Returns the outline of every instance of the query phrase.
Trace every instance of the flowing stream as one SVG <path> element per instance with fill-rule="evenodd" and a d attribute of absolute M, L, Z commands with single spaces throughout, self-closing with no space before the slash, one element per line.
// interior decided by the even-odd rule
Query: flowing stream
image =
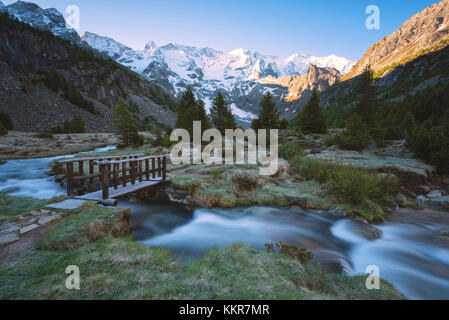
<path fill-rule="evenodd" d="M 302 213 L 286 208 L 264 207 L 257 206 L 228 209 L 202 209 L 192 210 L 166 203 L 134 203 L 121 201 L 119 205 L 132 208 L 133 237 L 142 243 L 154 247 L 165 247 L 171 250 L 180 260 L 187 261 L 201 257 L 208 250 L 215 247 L 227 247 L 236 242 L 244 242 L 256 248 L 264 249 L 264 243 L 282 241 L 310 249 L 316 255 L 312 262 L 319 262 L 325 270 L 355 275 L 365 274 L 366 268 L 372 264 L 379 267 L 381 277 L 387 280 L 408 298 L 415 299 L 449 299 L 449 212 L 431 210 L 419 211 L 403 209 L 389 215 L 386 222 L 372 226 L 350 219 L 338 219 L 323 211 L 307 211 Z M 0 192 L 7 192 L 15 196 L 30 196 L 38 198 L 48 198 L 66 193 L 58 183 L 54 183 L 54 178 L 47 175 L 50 163 L 54 160 L 75 156 L 74 155 L 40 159 L 11 160 L 0 166 Z M 105 147 L 94 151 L 103 151 L 114 147 Z"/>

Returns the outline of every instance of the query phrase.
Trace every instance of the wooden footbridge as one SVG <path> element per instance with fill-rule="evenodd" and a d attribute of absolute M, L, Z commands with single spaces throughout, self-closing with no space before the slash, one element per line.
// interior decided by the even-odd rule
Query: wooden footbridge
<path fill-rule="evenodd" d="M 167 182 L 167 159 L 170 155 L 144 156 L 141 154 L 130 155 L 88 158 L 76 158 L 58 161 L 57 164 L 66 166 L 66 173 L 67 195 L 76 199 L 100 201 L 118 198 L 128 194 L 142 190 L 149 187 Z M 91 193 L 83 194 L 83 190 L 88 189 L 88 190 L 95 189 L 95 186 L 100 189 Z M 79 191 L 77 195 L 74 195 L 75 185 Z"/>

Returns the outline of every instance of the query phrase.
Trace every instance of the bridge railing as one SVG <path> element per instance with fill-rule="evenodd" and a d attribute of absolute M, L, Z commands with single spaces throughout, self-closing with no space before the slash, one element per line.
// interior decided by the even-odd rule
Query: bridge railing
<path fill-rule="evenodd" d="M 101 182 L 102 175 L 97 161 L 106 161 L 134 159 L 138 158 L 143 156 L 143 154 L 135 154 L 131 155 L 99 157 L 78 158 L 74 158 L 63 160 L 55 162 L 59 165 L 66 165 L 66 174 L 67 196 L 73 196 L 75 184 L 76 181 L 79 181 L 79 186 L 82 190 L 86 183 L 89 184 L 93 184 L 97 179 Z"/>
<path fill-rule="evenodd" d="M 102 189 L 102 199 L 109 199 L 109 188 L 112 187 L 117 190 L 120 184 L 125 188 L 129 182 L 133 186 L 138 181 L 140 184 L 143 180 L 150 181 L 159 180 L 165 183 L 167 176 L 167 159 L 170 155 L 158 155 L 154 156 L 150 156 L 120 160 L 101 160 L 95 161 L 95 165 L 99 165 L 100 169 Z"/>

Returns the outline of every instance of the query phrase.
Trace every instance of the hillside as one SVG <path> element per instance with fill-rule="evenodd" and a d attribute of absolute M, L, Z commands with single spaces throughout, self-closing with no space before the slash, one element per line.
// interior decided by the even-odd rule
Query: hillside
<path fill-rule="evenodd" d="M 160 123 L 164 125 L 172 126 L 176 118 L 171 97 L 164 89 L 115 62 L 89 49 L 73 44 L 69 41 L 56 36 L 49 30 L 37 29 L 25 23 L 14 20 L 5 14 L 1 14 L 0 22 L 0 108 L 8 112 L 13 120 L 15 130 L 28 131 L 38 131 L 47 130 L 56 125 L 62 125 L 63 121 L 69 119 L 76 113 L 80 113 L 86 122 L 87 130 L 91 132 L 107 132 L 112 130 L 111 121 L 112 109 L 120 97 L 125 98 L 134 105 L 135 116 L 137 120 L 150 124 Z"/>

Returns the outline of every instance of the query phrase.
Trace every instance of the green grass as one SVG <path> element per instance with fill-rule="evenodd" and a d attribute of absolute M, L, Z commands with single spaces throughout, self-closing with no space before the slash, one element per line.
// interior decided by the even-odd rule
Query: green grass
<path fill-rule="evenodd" d="M 17 197 L 13 197 L 6 194 L 0 194 L 0 220 L 8 219 L 16 217 L 20 215 L 26 214 L 34 210 L 38 210 L 51 203 L 60 201 L 64 197 L 58 197 L 51 199 L 41 200 L 29 197 L 22 197 L 24 198 Z"/>
<path fill-rule="evenodd" d="M 320 268 L 302 264 L 297 260 L 280 253 L 272 253 L 254 249 L 239 243 L 235 244 L 227 249 L 212 249 L 201 259 L 183 266 L 165 249 L 153 249 L 139 244 L 128 237 L 116 238 L 108 237 L 70 251 L 58 252 L 32 249 L 25 253 L 13 257 L 14 266 L 0 271 L 0 299 L 404 299 L 391 285 L 383 281 L 380 290 L 366 290 L 365 285 L 365 277 L 350 277 L 334 274 L 323 273 Z M 65 270 L 68 265 L 76 265 L 80 268 L 81 290 L 67 290 L 64 285 L 66 277 Z"/>
<path fill-rule="evenodd" d="M 114 215 L 114 210 L 97 206 L 95 202 L 88 202 L 88 203 L 73 211 L 74 214 L 66 218 L 59 224 L 57 228 L 50 231 L 41 239 L 37 246 L 39 249 L 65 250 L 76 248 L 86 243 L 103 238 L 113 233 L 115 222 L 111 217 Z"/>
<path fill-rule="evenodd" d="M 117 210 L 99 207 L 90 201 L 62 220 L 55 223 L 50 231 L 35 245 L 6 258 L 0 270 L 0 299 L 404 299 L 388 282 L 382 282 L 380 290 L 365 290 L 365 277 L 351 277 L 325 273 L 317 266 L 303 264 L 299 259 L 277 251 L 257 250 L 241 243 L 237 243 L 226 249 L 212 249 L 201 259 L 185 264 L 179 262 L 166 248 L 150 248 L 135 241 L 128 236 L 114 237 L 113 226 L 110 219 Z M 68 290 L 65 286 L 65 281 L 69 275 L 64 272 L 69 265 L 77 265 L 80 270 L 80 290 Z"/>

